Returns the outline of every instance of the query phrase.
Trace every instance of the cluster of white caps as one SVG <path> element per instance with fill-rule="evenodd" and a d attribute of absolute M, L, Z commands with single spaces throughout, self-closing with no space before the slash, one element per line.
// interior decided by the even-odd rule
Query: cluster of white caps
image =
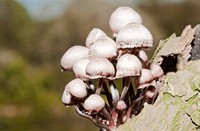
<path fill-rule="evenodd" d="M 115 130 L 120 125 L 124 123 L 132 117 L 132 115 L 139 113 L 143 106 L 144 102 L 150 101 L 154 100 L 158 92 L 160 78 L 163 74 L 163 70 L 159 65 L 152 63 L 148 63 L 148 58 L 144 50 L 153 47 L 153 37 L 149 31 L 142 23 L 142 19 L 138 13 L 129 7 L 123 6 L 117 8 L 111 15 L 109 21 L 109 25 L 113 33 L 113 38 L 108 37 L 105 32 L 97 28 L 93 28 L 89 33 L 84 44 L 87 46 L 76 45 L 68 49 L 61 58 L 61 66 L 63 71 L 68 71 L 72 70 L 74 73 L 76 78 L 69 82 L 65 87 L 62 98 L 62 102 L 67 106 L 74 105 L 78 114 L 91 120 L 102 129 L 107 130 Z M 118 87 L 115 85 L 116 81 L 122 81 L 122 87 Z"/>

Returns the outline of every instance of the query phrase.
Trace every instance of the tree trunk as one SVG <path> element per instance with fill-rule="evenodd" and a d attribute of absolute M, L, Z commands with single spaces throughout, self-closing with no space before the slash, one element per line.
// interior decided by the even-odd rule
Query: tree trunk
<path fill-rule="evenodd" d="M 168 40 L 161 41 L 151 61 L 157 63 L 159 63 L 165 72 L 163 84 L 156 101 L 154 104 L 149 104 L 145 103 L 141 113 L 136 116 L 133 116 L 130 122 L 128 122 L 118 128 L 118 131 L 187 131 L 200 130 L 200 58 L 200 25 L 199 25 L 192 29 L 191 26 L 186 26 L 186 27 L 180 37 L 178 37 L 174 34 L 167 39 Z"/>

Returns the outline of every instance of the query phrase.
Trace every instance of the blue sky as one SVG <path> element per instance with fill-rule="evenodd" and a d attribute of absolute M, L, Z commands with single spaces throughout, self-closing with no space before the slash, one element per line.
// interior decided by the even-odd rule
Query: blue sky
<path fill-rule="evenodd" d="M 71 1 L 72 3 L 72 0 L 17 0 L 18 2 L 24 6 L 30 15 L 34 18 L 38 20 L 42 20 L 41 21 L 53 18 L 62 14 L 64 10 L 67 6 L 68 5 L 69 5 Z"/>
<path fill-rule="evenodd" d="M 17 1 L 25 7 L 28 12 L 32 17 L 32 18 L 36 19 L 40 21 L 42 21 L 54 18 L 60 16 L 71 2 L 76 1 L 74 0 L 15 0 Z M 173 2 L 175 3 L 183 1 L 184 0 L 160 0 L 160 1 L 165 3 L 166 2 Z M 107 0 L 110 2 L 128 2 L 128 1 L 130 2 L 130 0 Z M 144 1 L 146 0 L 131 0 L 131 1 L 140 2 Z M 89 2 L 90 0 L 88 0 L 86 1 Z M 94 2 L 95 0 L 91 0 L 92 1 Z M 96 0 L 96 1 L 100 1 L 101 0 Z"/>

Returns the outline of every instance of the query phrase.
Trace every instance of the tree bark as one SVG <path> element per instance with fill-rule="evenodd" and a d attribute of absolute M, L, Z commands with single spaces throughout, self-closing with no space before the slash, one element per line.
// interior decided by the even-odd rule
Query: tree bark
<path fill-rule="evenodd" d="M 120 126 L 117 130 L 120 131 L 187 131 L 200 130 L 200 60 L 199 58 L 200 54 L 197 52 L 200 52 L 200 24 L 194 28 L 190 28 L 192 27 L 187 25 L 180 37 L 178 37 L 174 34 L 167 39 L 163 41 L 161 41 L 151 61 L 160 64 L 163 69 L 165 73 L 164 77 L 163 85 L 156 100 L 154 104 L 149 104 L 145 103 L 143 108 L 141 112 L 137 116 L 133 116 L 130 122 L 125 123 L 125 124 Z"/>

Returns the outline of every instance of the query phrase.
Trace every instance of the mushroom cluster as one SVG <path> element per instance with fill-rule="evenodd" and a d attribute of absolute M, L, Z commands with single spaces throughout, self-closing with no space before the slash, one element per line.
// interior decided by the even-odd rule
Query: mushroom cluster
<path fill-rule="evenodd" d="M 74 105 L 78 114 L 90 120 L 102 130 L 113 131 L 120 125 L 130 120 L 133 116 L 138 114 L 141 110 L 145 102 L 149 103 L 154 101 L 161 85 L 160 80 L 163 74 L 162 68 L 157 64 L 148 62 L 148 57 L 144 50 L 153 47 L 153 37 L 149 31 L 142 23 L 142 19 L 138 13 L 129 7 L 121 6 L 116 9 L 111 15 L 109 21 L 109 25 L 113 33 L 113 38 L 108 37 L 105 32 L 97 28 L 93 28 L 88 35 L 85 42 L 85 46 L 77 45 L 70 48 L 65 52 L 61 59 L 61 66 L 63 71 L 67 71 L 72 70 L 75 75 L 75 79 L 69 82 L 65 87 L 62 97 L 62 101 L 66 107 Z"/>

